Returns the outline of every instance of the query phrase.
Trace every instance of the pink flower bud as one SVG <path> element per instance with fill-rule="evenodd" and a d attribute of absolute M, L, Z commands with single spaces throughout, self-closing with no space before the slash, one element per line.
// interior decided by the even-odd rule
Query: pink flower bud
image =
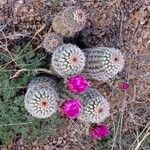
<path fill-rule="evenodd" d="M 119 86 L 120 89 L 123 90 L 128 90 L 129 88 L 129 84 L 127 83 L 120 83 Z"/>
<path fill-rule="evenodd" d="M 69 118 L 73 119 L 77 118 L 80 114 L 82 106 L 81 102 L 79 101 L 81 100 L 75 99 L 70 99 L 72 100 L 68 100 L 64 102 L 61 106 L 61 111 L 63 115 Z"/>
<path fill-rule="evenodd" d="M 74 76 L 69 78 L 67 82 L 67 89 L 72 92 L 77 93 L 79 94 L 87 91 L 90 86 L 89 82 L 86 80 L 84 76 L 78 75 L 79 76 Z"/>
<path fill-rule="evenodd" d="M 108 127 L 109 126 L 103 125 L 99 125 L 95 127 L 94 127 L 90 130 L 90 134 L 93 139 L 101 139 L 106 138 L 110 135 L 110 131 Z"/>

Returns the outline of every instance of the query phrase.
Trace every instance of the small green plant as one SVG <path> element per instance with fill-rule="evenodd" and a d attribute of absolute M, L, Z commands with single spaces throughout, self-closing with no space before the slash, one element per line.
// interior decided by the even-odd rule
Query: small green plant
<path fill-rule="evenodd" d="M 35 140 L 38 136 L 42 138 L 45 137 L 55 135 L 56 133 L 57 126 L 62 123 L 63 120 L 55 113 L 50 119 L 40 120 L 37 119 L 28 114 L 24 106 L 24 97 L 26 89 L 26 87 L 30 81 L 34 78 L 37 72 L 35 71 L 39 68 L 45 66 L 45 60 L 44 62 L 45 56 L 41 53 L 35 53 L 32 48 L 32 46 L 28 45 L 30 46 L 21 46 L 17 47 L 17 48 L 13 54 L 15 63 L 14 67 L 13 65 L 5 67 L 8 62 L 12 61 L 9 55 L 0 55 L 1 62 L 0 75 L 0 130 L 0 141 L 4 144 L 9 143 L 16 134 L 20 134 L 25 138 L 31 140 Z M 19 76 L 13 74 L 16 74 L 17 70 L 23 70 L 21 69 L 25 69 L 25 71 L 20 73 Z"/>

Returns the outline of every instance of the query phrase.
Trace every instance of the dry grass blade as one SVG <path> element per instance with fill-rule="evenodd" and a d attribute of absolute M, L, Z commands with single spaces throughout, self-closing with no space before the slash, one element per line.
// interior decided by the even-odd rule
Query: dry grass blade
<path fill-rule="evenodd" d="M 150 126 L 150 121 L 145 127 L 141 133 L 136 137 L 136 139 L 130 147 L 129 150 L 134 150 L 134 148 L 133 148 L 135 144 L 143 134 L 144 134 L 144 135 L 141 141 L 140 140 L 136 147 L 139 148 L 141 144 L 144 140 L 149 134 Z M 145 134 L 143 133 L 145 132 Z M 145 130 L 146 130 L 147 131 L 145 131 Z"/>
<path fill-rule="evenodd" d="M 43 72 L 49 74 L 53 74 L 51 70 L 46 69 L 42 68 L 38 68 L 40 69 L 31 69 L 33 70 L 27 69 L 23 69 L 17 70 L 17 71 L 12 77 L 8 78 L 11 79 L 19 77 L 22 72 L 29 71 L 39 72 Z"/>
<path fill-rule="evenodd" d="M 18 126 L 23 125 L 32 124 L 34 122 L 26 122 L 24 123 L 16 123 L 8 124 L 4 124 L 0 125 L 0 127 L 11 126 L 16 126 L 20 125 Z"/>

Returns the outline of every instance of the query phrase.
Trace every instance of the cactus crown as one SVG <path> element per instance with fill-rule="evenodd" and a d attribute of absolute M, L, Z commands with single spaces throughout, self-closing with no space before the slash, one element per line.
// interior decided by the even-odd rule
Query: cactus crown
<path fill-rule="evenodd" d="M 113 48 L 101 47 L 97 47 L 99 48 L 87 49 L 86 48 L 85 53 L 86 55 L 87 61 L 85 69 L 85 73 L 86 75 L 91 77 L 99 81 L 107 81 L 111 78 L 113 78 L 116 74 L 122 70 L 125 64 L 124 56 L 121 52 L 120 50 Z"/>
<path fill-rule="evenodd" d="M 62 35 L 67 37 L 72 36 L 77 32 L 81 30 L 84 26 L 86 21 L 86 16 L 84 12 L 84 11 L 79 8 L 75 7 L 69 7 L 67 8 L 63 11 L 57 15 L 55 17 L 52 24 L 53 28 L 56 33 L 60 33 Z"/>
<path fill-rule="evenodd" d="M 58 47 L 54 53 L 53 52 L 52 59 L 52 67 L 57 74 L 63 77 L 67 77 L 73 75 L 81 73 L 81 72 L 84 68 L 85 64 L 85 56 L 83 52 L 82 53 L 81 49 L 74 45 L 70 44 L 63 44 L 62 46 Z"/>
<path fill-rule="evenodd" d="M 82 101 L 83 99 L 84 107 L 79 118 L 80 120 L 91 123 L 100 123 L 104 121 L 110 114 L 110 109 L 109 102 L 102 96 L 100 92 L 99 92 L 95 89 L 90 88 L 85 94 L 81 96 Z"/>
<path fill-rule="evenodd" d="M 44 44 L 43 42 L 44 48 L 45 48 L 47 52 L 53 53 L 56 48 L 63 43 L 63 38 L 59 35 L 58 35 L 55 33 L 49 33 L 44 39 Z"/>

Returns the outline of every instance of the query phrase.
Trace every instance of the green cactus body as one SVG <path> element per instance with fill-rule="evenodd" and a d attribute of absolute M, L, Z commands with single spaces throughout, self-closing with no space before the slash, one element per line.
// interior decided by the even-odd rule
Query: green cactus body
<path fill-rule="evenodd" d="M 77 7 L 70 7 L 68 8 L 67 8 L 63 11 L 57 15 L 56 16 L 53 21 L 52 25 L 55 32 L 67 37 L 72 36 L 77 32 L 81 30 L 84 26 L 86 21 L 86 17 L 84 11 Z"/>
<path fill-rule="evenodd" d="M 84 105 L 83 109 L 79 118 L 79 120 L 84 121 L 90 123 L 100 123 L 104 121 L 108 116 L 109 118 L 110 112 L 110 106 L 108 101 L 102 96 L 100 92 L 95 89 L 90 88 L 87 92 L 82 95 L 81 94 L 81 99 Z"/>
<path fill-rule="evenodd" d="M 58 47 L 52 55 L 52 67 L 54 71 L 55 72 L 59 75 L 63 77 L 68 77 L 73 75 L 80 74 L 83 69 L 84 69 L 85 63 L 85 56 L 81 49 L 74 45 L 70 44 L 63 44 L 62 46 Z"/>
<path fill-rule="evenodd" d="M 47 52 L 52 53 L 53 53 L 56 48 L 62 44 L 63 44 L 63 40 L 62 36 L 59 35 L 55 33 L 49 33 L 49 35 L 48 33 L 44 39 L 44 43 L 43 41 L 44 48 L 45 48 Z"/>
<path fill-rule="evenodd" d="M 56 112 L 59 99 L 59 97 L 57 91 L 57 85 L 53 78 L 45 77 L 38 77 L 31 81 L 28 87 L 27 91 L 25 95 L 24 104 L 25 102 L 25 107 L 30 114 L 34 117 L 39 118 L 45 118 L 49 117 L 54 113 Z"/>
<path fill-rule="evenodd" d="M 116 74 L 122 70 L 125 64 L 124 56 L 123 55 L 120 50 L 113 48 L 102 47 L 98 47 L 98 48 L 89 49 L 85 49 L 86 60 L 86 64 L 84 72 L 85 75 L 91 78 L 96 79 L 96 80 L 105 82 L 109 80 L 109 79 L 114 77 Z"/>
<path fill-rule="evenodd" d="M 71 92 L 65 87 L 65 83 L 62 81 L 60 81 L 59 84 L 59 96 L 62 101 L 64 100 L 71 99 L 79 99 L 79 95 L 76 94 Z"/>

